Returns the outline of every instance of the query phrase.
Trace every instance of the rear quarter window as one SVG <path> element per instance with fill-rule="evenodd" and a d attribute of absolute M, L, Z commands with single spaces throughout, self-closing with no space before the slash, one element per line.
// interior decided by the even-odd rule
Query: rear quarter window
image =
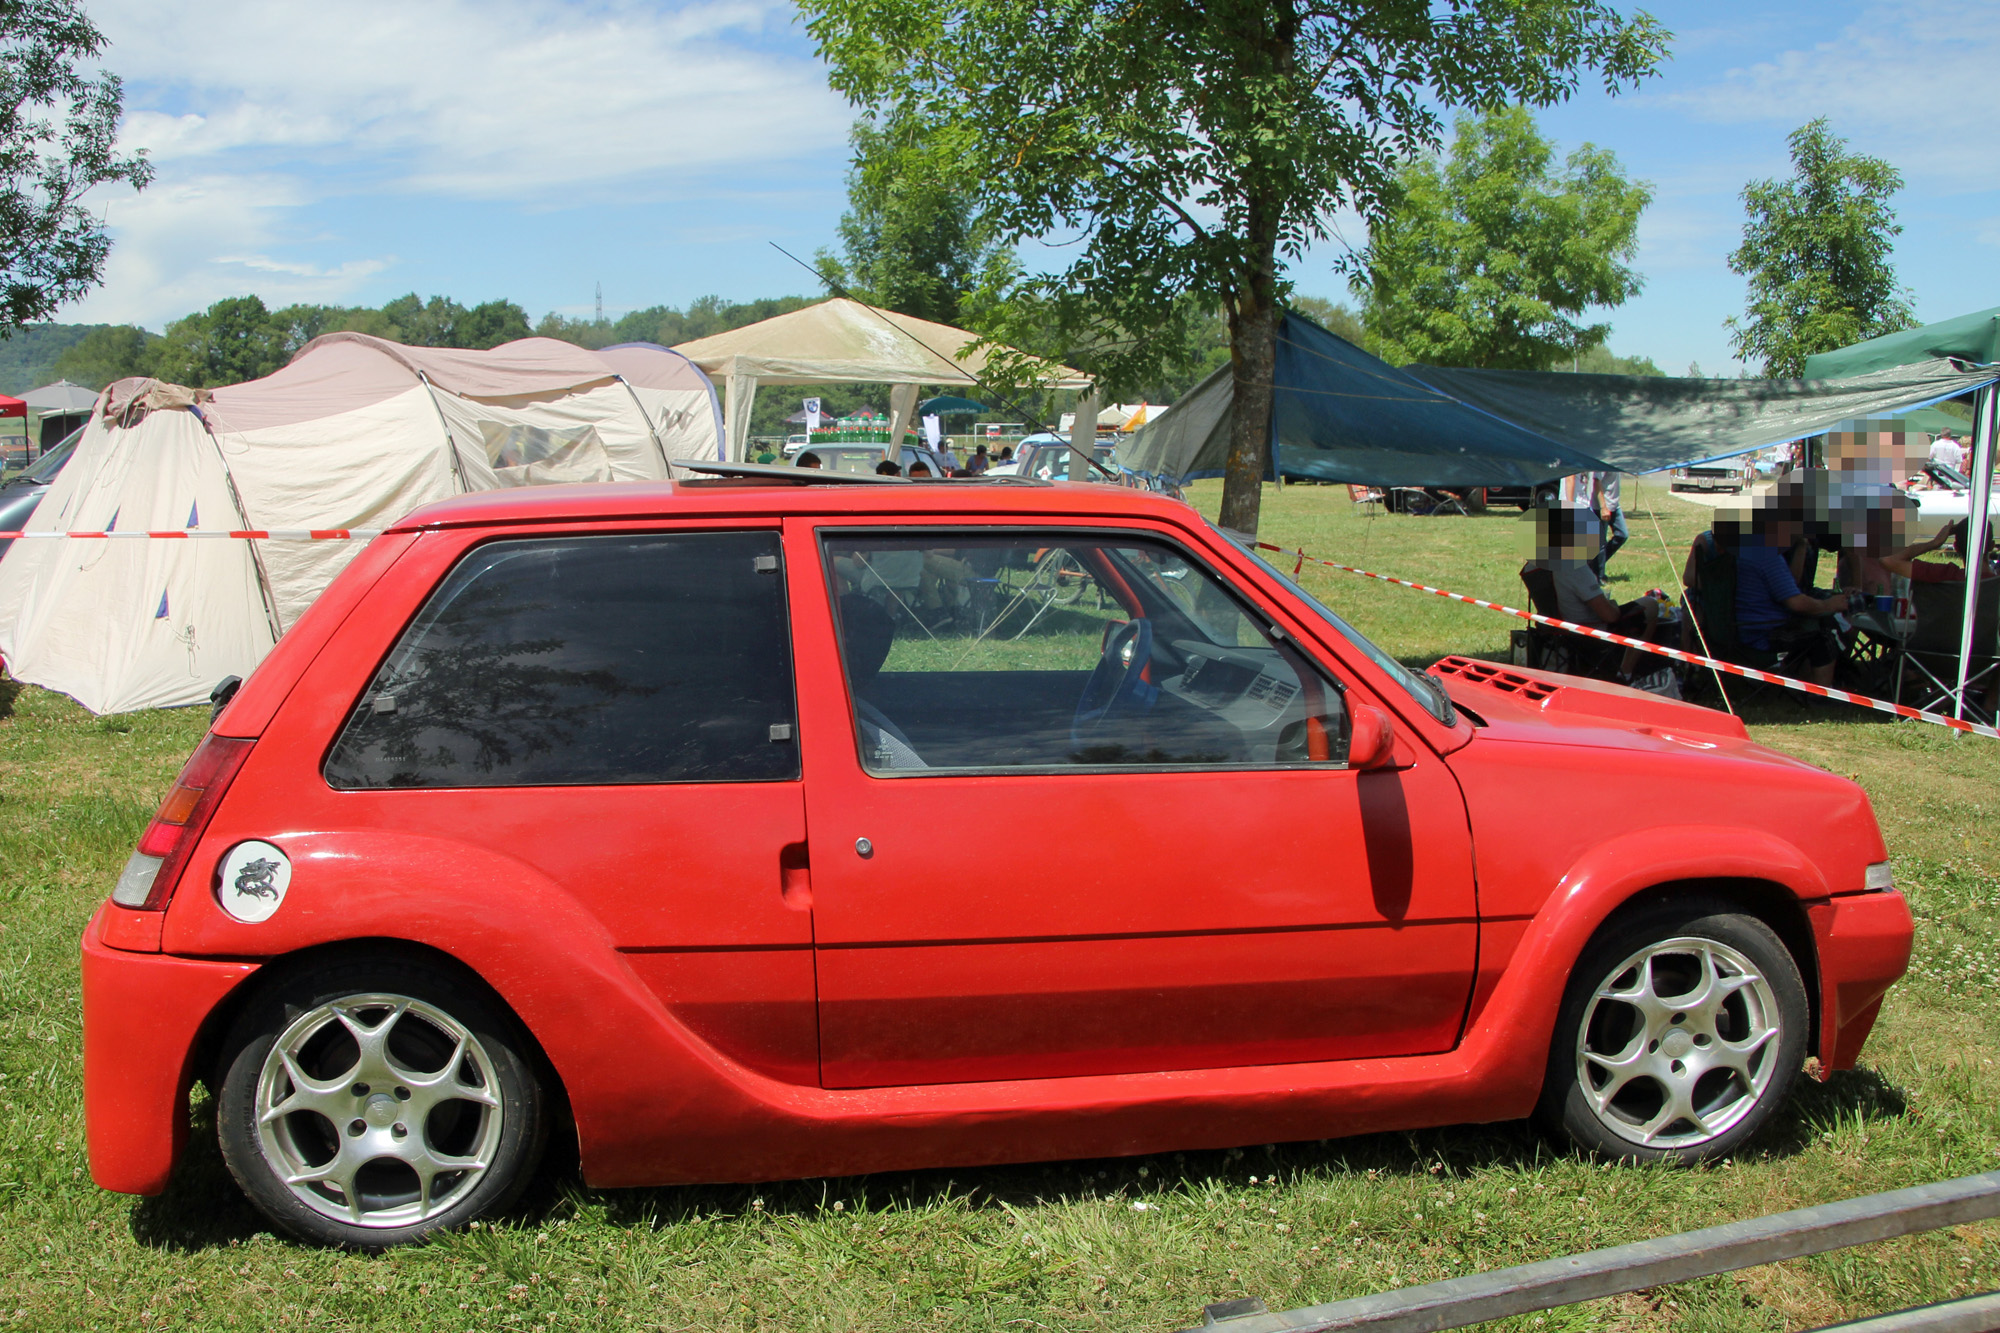
<path fill-rule="evenodd" d="M 416 788 L 785 780 L 799 775 L 790 638 L 777 533 L 703 533 L 498 540 L 467 553 L 432 593 L 356 703 L 325 761 L 323 776 L 335 789 Z"/>

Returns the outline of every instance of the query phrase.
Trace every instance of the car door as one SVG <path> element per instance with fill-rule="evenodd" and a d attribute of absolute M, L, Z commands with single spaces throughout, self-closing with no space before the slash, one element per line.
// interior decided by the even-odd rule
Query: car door
<path fill-rule="evenodd" d="M 1126 529 L 959 527 L 917 532 L 793 520 L 786 532 L 800 654 L 823 1083 L 834 1088 L 1043 1077 L 1401 1055 L 1447 1049 L 1455 1040 L 1469 994 L 1476 938 L 1470 846 L 1461 797 L 1442 763 L 1426 754 L 1396 771 L 1358 772 L 1344 766 L 1347 709 L 1362 697 L 1271 626 L 1267 612 L 1166 536 Z M 917 556 L 918 577 L 882 577 Z"/>

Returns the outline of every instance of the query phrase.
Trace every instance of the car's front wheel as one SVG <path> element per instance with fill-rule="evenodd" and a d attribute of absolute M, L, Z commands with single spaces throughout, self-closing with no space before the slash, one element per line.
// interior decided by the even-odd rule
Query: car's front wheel
<path fill-rule="evenodd" d="M 218 1132 L 225 1163 L 256 1207 L 288 1231 L 316 1243 L 371 1250 L 402 1244 L 506 1207 L 532 1175 L 545 1135 L 545 1098 L 515 1023 L 473 983 L 427 963 L 398 960 L 395 964 L 349 963 L 293 974 L 263 994 L 237 1022 L 219 1095 Z"/>
<path fill-rule="evenodd" d="M 1662 904 L 1613 923 L 1588 947 L 1571 976 L 1551 1050 L 1539 1118 L 1590 1152 L 1628 1160 L 1694 1162 L 1730 1154 L 1758 1131 L 1785 1100 L 1803 1064 L 1810 1013 L 1798 967 L 1784 944 L 1765 922 L 1718 905 Z"/>

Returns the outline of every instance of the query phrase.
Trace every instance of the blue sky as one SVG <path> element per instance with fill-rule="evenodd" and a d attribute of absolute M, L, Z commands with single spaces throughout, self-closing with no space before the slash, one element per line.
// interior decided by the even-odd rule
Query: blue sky
<path fill-rule="evenodd" d="M 844 200 L 848 108 L 831 92 L 789 5 L 747 0 L 672 5 L 610 0 L 317 0 L 309 6 L 253 0 L 86 0 L 112 44 L 106 63 L 127 79 L 127 142 L 150 149 L 159 177 L 144 194 L 108 190 L 98 198 L 116 242 L 103 288 L 59 317 L 154 327 L 225 295 L 373 305 L 409 290 L 472 302 L 508 296 L 530 311 L 587 314 L 600 281 L 608 313 L 716 293 L 735 299 L 812 290 L 811 278 L 770 247 L 772 240 L 801 255 L 831 243 Z M 2000 6 L 1975 0 L 1689 2 L 1650 6 L 1677 36 L 1663 76 L 1614 99 L 1592 90 L 1541 118 L 1565 149 L 1587 139 L 1611 150 L 1657 193 L 1641 227 L 1644 294 L 1609 315 L 1614 351 L 1652 356 L 1670 372 L 1734 373 L 1722 321 L 1742 308 L 1743 284 L 1724 264 L 1740 235 L 1742 185 L 1788 171 L 1784 135 L 1815 115 L 1906 174 L 1896 264 L 1926 321 L 2000 304 L 2000 146 L 1986 105 L 2000 56 Z M 1328 245 L 1293 268 L 1300 291 L 1344 299 Z"/>

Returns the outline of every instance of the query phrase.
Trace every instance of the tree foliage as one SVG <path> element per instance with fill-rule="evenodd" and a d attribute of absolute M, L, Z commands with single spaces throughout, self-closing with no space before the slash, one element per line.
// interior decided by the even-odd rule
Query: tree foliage
<path fill-rule="evenodd" d="M 1353 263 L 1352 287 L 1366 302 L 1365 322 L 1380 355 L 1393 362 L 1542 371 L 1604 344 L 1610 325 L 1580 322 L 1587 308 L 1617 306 L 1639 291 L 1643 280 L 1627 263 L 1637 252 L 1637 220 L 1652 196 L 1647 185 L 1626 180 L 1613 154 L 1586 143 L 1558 164 L 1554 145 L 1538 132 L 1530 109 L 1518 105 L 1460 117 L 1448 156 L 1416 158 L 1398 170 L 1393 200 L 1373 223 L 1369 244 Z"/>
<path fill-rule="evenodd" d="M 1010 342 L 1008 315 L 1034 326 L 1053 321 L 1071 346 L 1091 345 L 1111 386 L 1152 378 L 1206 310 L 1221 307 L 1229 329 L 1238 401 L 1221 519 L 1230 526 L 1254 530 L 1266 448 L 1276 318 L 1288 288 L 1282 266 L 1328 235 L 1331 215 L 1345 205 L 1379 214 L 1401 162 L 1439 147 L 1443 108 L 1560 101 L 1575 90 L 1581 69 L 1598 69 L 1610 88 L 1649 74 L 1664 49 L 1665 32 L 1644 13 L 1628 20 L 1600 0 L 1386 0 L 1363 5 L 1269 0 L 808 0 L 801 6 L 838 89 L 888 122 L 915 121 L 934 161 L 977 190 L 977 204 L 1004 244 L 1037 237 L 1073 243 L 1066 269 L 1018 283 L 1021 300 L 993 304 L 983 329 Z"/>
<path fill-rule="evenodd" d="M 1886 161 L 1848 151 L 1846 140 L 1833 134 L 1825 117 L 1794 130 L 1788 140 L 1795 173 L 1790 179 L 1752 182 L 1742 191 L 1748 217 L 1741 246 L 1728 259 L 1731 270 L 1750 279 L 1746 319 L 1726 321 L 1739 358 L 1760 360 L 1768 377 L 1799 378 L 1805 357 L 1915 325 L 1907 292 L 1898 285 L 1891 260 L 1894 238 L 1902 232 L 1889 201 L 1904 183 L 1901 174 Z"/>
<path fill-rule="evenodd" d="M 83 196 L 96 185 L 124 182 L 139 190 L 151 180 L 152 170 L 143 153 L 120 156 L 114 150 L 123 89 L 117 76 L 106 72 L 89 79 L 77 67 L 101 54 L 106 42 L 75 0 L 0 0 L 0 337 L 27 323 L 48 319 L 62 303 L 79 299 L 98 284 L 110 244 L 103 220 L 84 207 Z"/>
<path fill-rule="evenodd" d="M 816 266 L 830 286 L 876 306 L 945 324 L 958 325 L 968 316 L 963 307 L 975 288 L 1003 291 L 1012 285 L 1017 267 L 1011 248 L 995 243 L 992 225 L 979 208 L 974 192 L 946 162 L 940 162 L 920 123 L 908 115 L 892 114 L 881 122 L 864 117 L 852 129 L 853 164 L 848 179 L 850 206 L 839 223 L 842 255 L 821 250 Z"/>
<path fill-rule="evenodd" d="M 147 374 L 154 363 L 156 346 L 162 341 L 159 335 L 131 325 L 108 325 L 91 328 L 83 337 L 57 357 L 53 369 L 58 376 L 93 389 L 99 389 L 116 380 L 138 374 Z"/>

